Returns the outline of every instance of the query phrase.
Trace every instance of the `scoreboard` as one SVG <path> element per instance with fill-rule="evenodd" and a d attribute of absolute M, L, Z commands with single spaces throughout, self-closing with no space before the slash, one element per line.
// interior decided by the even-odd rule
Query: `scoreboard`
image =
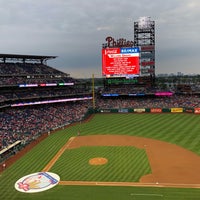
<path fill-rule="evenodd" d="M 139 76 L 140 70 L 139 57 L 139 52 L 140 52 L 138 47 L 132 47 L 134 48 L 129 47 L 131 48 L 103 48 L 102 51 L 102 75 L 108 77 L 128 76 L 132 75 Z"/>

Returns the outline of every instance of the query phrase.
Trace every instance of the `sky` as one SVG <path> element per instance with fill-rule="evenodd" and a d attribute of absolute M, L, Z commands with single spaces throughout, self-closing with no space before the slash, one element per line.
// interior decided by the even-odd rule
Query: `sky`
<path fill-rule="evenodd" d="M 139 20 L 140 17 L 149 16 L 155 23 L 155 34 L 156 62 L 155 66 L 156 74 L 181 72 L 185 74 L 200 74 L 200 67 L 199 63 L 200 53 L 200 0 L 108 0 L 0 0 L 1 5 L 0 8 L 0 54 L 19 54 L 34 55 L 57 56 L 57 58 L 47 62 L 47 64 L 61 71 L 68 73 L 75 78 L 87 78 L 92 76 L 101 77 L 101 54 L 102 46 L 107 36 L 111 36 L 116 39 L 123 38 L 134 41 L 134 22 Z"/>

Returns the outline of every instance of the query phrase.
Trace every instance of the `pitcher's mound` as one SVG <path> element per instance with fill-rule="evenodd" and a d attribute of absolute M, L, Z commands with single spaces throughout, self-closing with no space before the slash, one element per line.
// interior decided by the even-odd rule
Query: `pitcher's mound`
<path fill-rule="evenodd" d="M 89 164 L 92 165 L 103 165 L 107 163 L 108 161 L 106 158 L 98 157 L 94 158 L 93 158 L 89 160 Z"/>

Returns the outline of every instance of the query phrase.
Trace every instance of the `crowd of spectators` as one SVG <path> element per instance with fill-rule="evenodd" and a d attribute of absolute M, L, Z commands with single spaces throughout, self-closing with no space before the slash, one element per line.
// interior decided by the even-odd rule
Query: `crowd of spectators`
<path fill-rule="evenodd" d="M 14 108 L 7 108 L 0 111 L 0 150 L 4 148 L 18 140 L 24 141 L 25 143 L 29 142 L 43 133 L 51 131 L 76 121 L 80 121 L 84 117 L 87 110 L 91 103 L 92 102 L 86 101 L 80 101 L 78 102 L 71 102 L 59 104 L 48 104 L 44 105 Z"/>
<path fill-rule="evenodd" d="M 0 107 L 7 105 L 11 102 L 25 100 L 34 99 L 63 97 L 86 93 L 88 92 L 84 87 L 84 85 L 79 84 L 79 81 L 69 76 L 69 74 L 60 71 L 44 64 L 38 63 L 18 63 L 12 62 L 10 63 L 0 63 L 0 88 L 1 86 L 0 95 Z M 26 84 L 37 84 L 37 87 L 26 87 L 25 88 Z M 49 86 L 46 86 L 44 85 L 49 83 Z M 51 84 L 55 84 L 52 87 Z"/>
<path fill-rule="evenodd" d="M 50 97 L 48 98 L 55 97 L 61 97 L 74 95 L 79 94 L 87 93 L 88 91 L 85 89 L 74 86 L 62 86 L 58 87 L 50 87 L 30 88 L 22 88 L 12 89 L 8 89 L 4 91 L 0 91 L 0 102 L 3 102 L 11 100 L 17 100 L 28 99 L 45 98 Z"/>
<path fill-rule="evenodd" d="M 110 87 L 112 86 L 108 87 L 105 87 L 101 93 L 109 93 L 113 94 L 115 93 L 120 94 L 124 94 L 139 93 L 145 93 L 151 89 L 148 89 L 144 87 L 133 87 L 133 85 L 113 85 L 115 86 Z"/>
<path fill-rule="evenodd" d="M 24 75 L 18 76 L 1 76 L 0 74 L 0 86 L 17 86 L 21 84 L 40 84 L 57 83 L 55 84 L 64 83 L 68 83 L 73 82 L 75 81 L 71 78 L 63 77 L 58 78 L 58 77 L 37 76 L 35 75 L 31 77 L 28 77 Z"/>
<path fill-rule="evenodd" d="M 191 108 L 200 107 L 200 97 L 195 95 L 196 96 L 186 95 L 176 95 L 174 94 L 173 96 L 165 97 L 132 97 L 126 98 L 128 97 L 114 98 L 101 98 L 97 100 L 97 107 L 99 108 L 106 109 L 133 108 L 164 108 L 183 107 L 189 107 Z"/>
<path fill-rule="evenodd" d="M 70 75 L 63 72 L 62 72 L 51 67 L 43 64 L 35 63 L 0 63 L 0 86 L 10 86 L 22 84 L 32 84 L 53 83 L 65 83 L 74 82 L 74 79 L 69 76 Z"/>
<path fill-rule="evenodd" d="M 44 64 L 36 63 L 17 63 L 14 62 L 10 63 L 0 63 L 0 74 L 12 75 L 14 74 L 18 75 L 23 74 L 33 75 L 34 74 L 50 74 L 63 75 L 64 73 L 51 67 Z"/>

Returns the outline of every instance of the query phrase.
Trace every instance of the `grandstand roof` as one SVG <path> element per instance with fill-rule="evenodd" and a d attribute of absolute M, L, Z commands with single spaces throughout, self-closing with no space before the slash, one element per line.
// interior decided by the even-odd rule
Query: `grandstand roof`
<path fill-rule="evenodd" d="M 46 61 L 50 59 L 54 59 L 58 56 L 49 56 L 33 55 L 27 55 L 11 54 L 0 54 L 0 60 L 2 60 L 4 62 L 8 61 L 6 60 L 18 61 L 20 60 L 24 62 L 29 61 L 40 61 L 42 64 L 44 60 L 45 61 Z"/>

